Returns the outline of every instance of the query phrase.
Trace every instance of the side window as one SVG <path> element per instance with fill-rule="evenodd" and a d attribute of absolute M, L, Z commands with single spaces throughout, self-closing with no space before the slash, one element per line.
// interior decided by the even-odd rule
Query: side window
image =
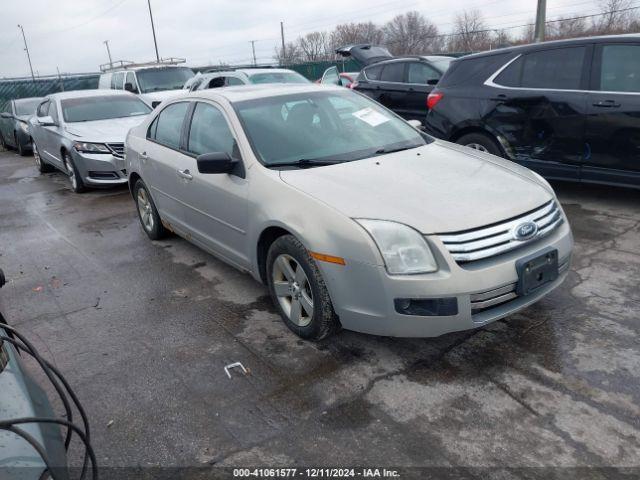
<path fill-rule="evenodd" d="M 238 78 L 234 77 L 227 77 L 227 85 L 230 86 L 244 85 L 244 82 Z"/>
<path fill-rule="evenodd" d="M 365 71 L 366 78 L 372 80 L 379 80 L 382 69 L 382 66 L 371 66 L 373 67 L 366 68 Z"/>
<path fill-rule="evenodd" d="M 636 93 L 640 92 L 640 45 L 623 45 L 606 45 L 602 47 L 601 59 L 601 66 L 599 90 L 603 91 L 620 92 L 632 92 Z"/>
<path fill-rule="evenodd" d="M 186 112 L 189 106 L 188 102 L 181 102 L 170 105 L 161 111 L 150 127 L 149 133 L 149 137 L 157 142 L 174 149 L 179 149 L 183 124 Z"/>
<path fill-rule="evenodd" d="M 55 102 L 54 100 L 54 102 L 50 102 L 50 105 L 48 115 L 51 116 L 55 123 L 59 123 L 59 120 L 57 106 Z"/>
<path fill-rule="evenodd" d="M 39 117 L 43 117 L 48 115 L 49 108 L 50 104 L 50 101 L 46 101 L 40 104 L 37 110 L 37 116 Z"/>
<path fill-rule="evenodd" d="M 525 88 L 570 89 L 580 89 L 586 46 L 577 47 L 561 48 L 530 53 L 525 56 L 522 72 L 521 86 Z"/>
<path fill-rule="evenodd" d="M 394 63 L 386 64 L 383 69 L 380 77 L 380 81 L 393 82 L 398 82 L 396 83 L 404 82 L 404 74 L 405 62 L 396 62 Z"/>
<path fill-rule="evenodd" d="M 217 88 L 223 87 L 225 82 L 225 77 L 213 77 L 209 82 L 207 86 L 208 89 Z"/>
<path fill-rule="evenodd" d="M 225 152 L 234 157 L 240 156 L 234 151 L 235 141 L 224 116 L 219 109 L 208 104 L 202 103 L 197 103 L 192 119 L 189 135 L 188 146 L 188 151 L 196 155 L 217 152 Z"/>
<path fill-rule="evenodd" d="M 424 63 L 414 62 L 410 62 L 408 66 L 408 78 L 406 82 L 416 84 L 427 84 L 427 80 L 436 80 L 440 78 L 441 74 L 436 70 L 430 66 Z"/>
<path fill-rule="evenodd" d="M 524 57 L 520 56 L 509 64 L 496 78 L 495 81 L 496 84 L 509 87 L 520 87 L 521 78 L 522 66 L 524 62 Z"/>

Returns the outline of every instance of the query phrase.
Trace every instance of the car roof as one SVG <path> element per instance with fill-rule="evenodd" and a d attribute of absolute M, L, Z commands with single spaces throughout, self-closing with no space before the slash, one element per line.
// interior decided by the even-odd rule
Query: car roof
<path fill-rule="evenodd" d="M 194 91 L 187 95 L 179 97 L 180 100 L 195 98 L 218 100 L 222 98 L 231 103 L 241 102 L 241 101 L 285 95 L 300 93 L 315 92 L 334 90 L 338 92 L 343 92 L 347 90 L 343 87 L 330 85 L 320 85 L 312 83 L 306 84 L 266 84 L 237 86 Z"/>
<path fill-rule="evenodd" d="M 46 98 L 64 100 L 62 99 L 81 98 L 98 97 L 118 95 L 125 96 L 132 96 L 137 98 L 137 96 L 129 92 L 122 90 L 100 89 L 92 89 L 88 90 L 80 90 L 61 92 L 50 94 Z"/>
<path fill-rule="evenodd" d="M 612 35 L 572 38 L 572 39 L 555 40 L 516 46 L 501 48 L 489 51 L 472 54 L 457 58 L 455 61 L 463 61 L 469 59 L 514 52 L 521 52 L 536 51 L 541 49 L 545 49 L 549 47 L 579 45 L 587 43 L 607 43 L 612 41 L 621 42 L 638 42 L 640 39 L 640 34 L 624 34 L 622 35 Z"/>

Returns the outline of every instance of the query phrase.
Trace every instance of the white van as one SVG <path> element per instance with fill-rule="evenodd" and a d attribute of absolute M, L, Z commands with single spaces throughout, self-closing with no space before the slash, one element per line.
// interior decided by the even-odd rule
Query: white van
<path fill-rule="evenodd" d="M 136 64 L 132 62 L 120 61 L 100 66 L 102 72 L 99 82 L 99 89 L 125 90 L 139 95 L 145 101 L 154 107 L 166 99 L 182 94 L 182 88 L 187 81 L 194 76 L 194 72 L 186 66 L 177 65 L 185 60 L 172 59 L 152 63 Z"/>

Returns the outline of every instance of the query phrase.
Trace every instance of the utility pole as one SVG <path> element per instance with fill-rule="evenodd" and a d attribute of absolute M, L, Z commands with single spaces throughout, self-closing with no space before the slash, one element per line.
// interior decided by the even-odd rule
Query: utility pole
<path fill-rule="evenodd" d="M 282 63 L 284 66 L 284 61 L 286 58 L 285 46 L 285 42 L 284 31 L 283 23 L 281 20 L 280 24 L 281 34 L 281 41 L 282 45 L 281 52 L 281 57 Z"/>
<path fill-rule="evenodd" d="M 252 46 L 253 59 L 253 63 L 254 67 L 257 66 L 256 56 L 255 49 L 255 44 L 256 40 L 251 40 L 250 42 Z"/>
<path fill-rule="evenodd" d="M 21 30 L 25 47 L 25 50 L 27 55 L 30 68 L 31 75 L 32 77 L 32 81 L 35 82 L 35 78 L 31 61 L 27 43 L 25 34 L 22 25 L 18 24 L 18 28 Z"/>
<path fill-rule="evenodd" d="M 110 51 L 109 44 L 109 40 L 105 40 L 103 43 L 106 45 L 110 66 L 113 67 L 113 63 L 112 58 Z"/>
<path fill-rule="evenodd" d="M 543 42 L 545 39 L 546 8 L 546 0 L 538 0 L 535 26 L 534 41 L 535 43 Z"/>
<path fill-rule="evenodd" d="M 58 65 L 56 68 L 58 75 L 59 82 L 61 91 L 63 92 L 65 91 L 64 86 L 64 82 L 63 82 L 61 74 Z"/>
<path fill-rule="evenodd" d="M 160 61 L 160 57 L 159 55 L 157 41 L 155 29 L 152 12 L 150 0 L 148 0 L 148 4 L 151 23 L 153 36 L 156 55 L 157 62 L 159 63 Z"/>

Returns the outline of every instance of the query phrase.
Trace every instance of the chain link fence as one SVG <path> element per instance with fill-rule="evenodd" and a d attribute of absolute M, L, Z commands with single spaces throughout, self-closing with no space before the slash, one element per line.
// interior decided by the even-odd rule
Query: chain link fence
<path fill-rule="evenodd" d="M 71 75 L 44 77 L 39 77 L 34 80 L 30 78 L 18 78 L 0 79 L 0 110 L 3 110 L 7 102 L 13 99 L 32 97 L 41 97 L 53 93 L 62 91 L 94 89 L 98 87 L 99 74 L 95 73 L 77 74 Z"/>

